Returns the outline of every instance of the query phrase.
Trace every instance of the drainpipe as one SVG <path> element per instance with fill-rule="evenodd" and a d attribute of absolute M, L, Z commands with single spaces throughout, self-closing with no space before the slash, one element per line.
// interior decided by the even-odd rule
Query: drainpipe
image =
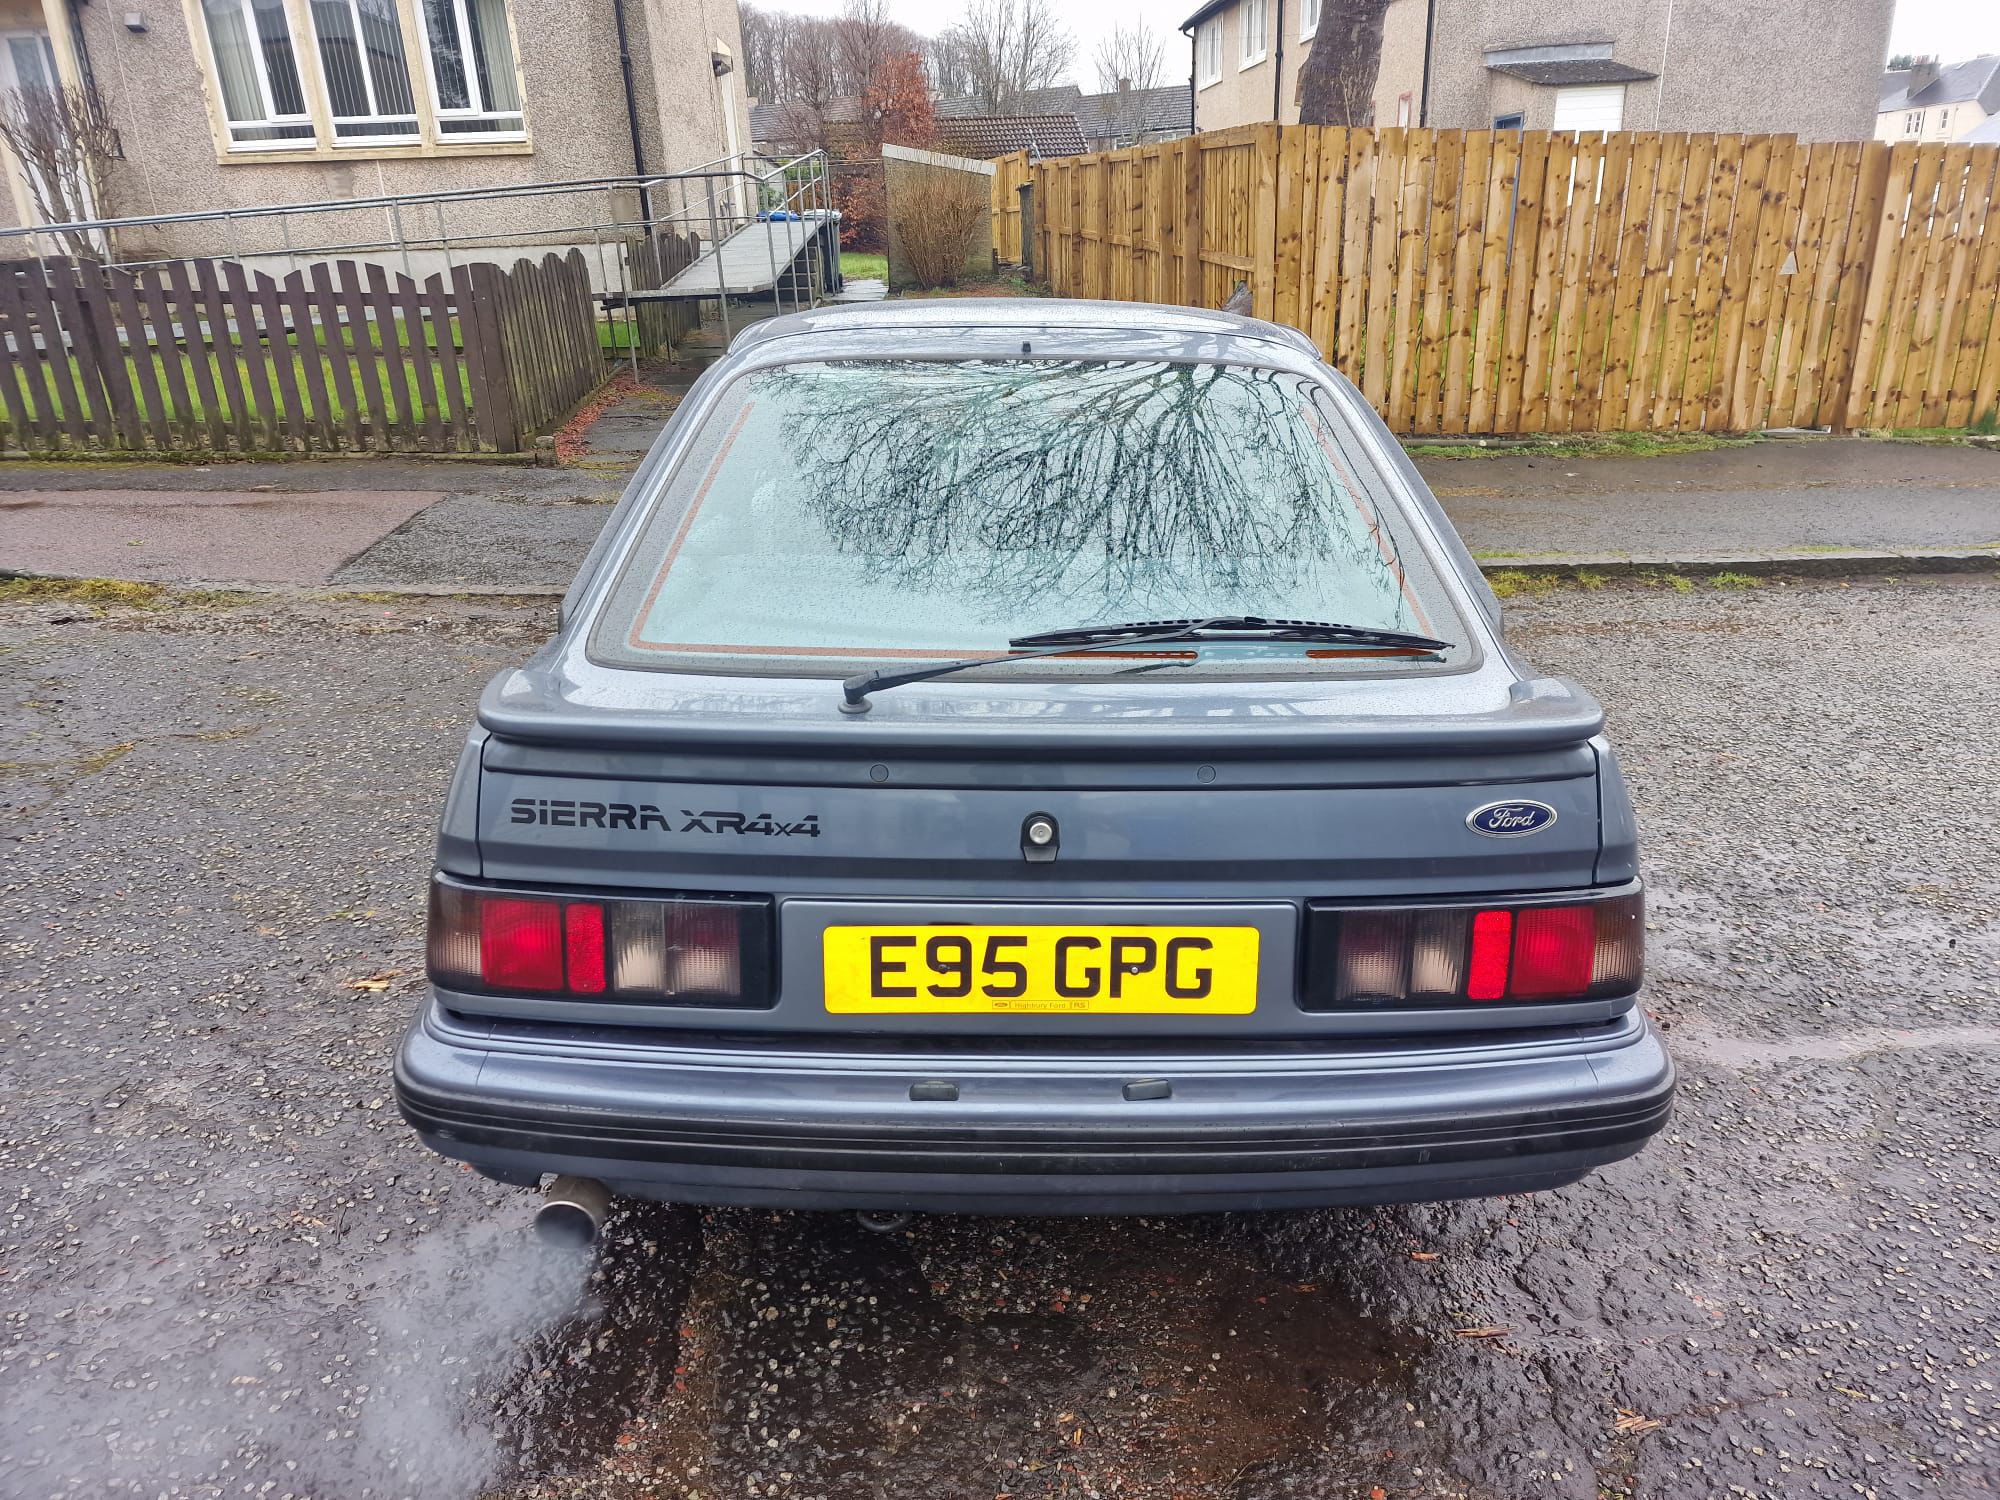
<path fill-rule="evenodd" d="M 1275 34 L 1272 46 L 1274 69 L 1272 122 L 1281 123 L 1282 80 L 1284 49 L 1284 9 L 1283 0 L 1272 0 L 1274 10 L 1273 23 Z"/>
<path fill-rule="evenodd" d="M 647 176 L 631 58 L 625 0 L 612 0 L 619 48 L 619 60 L 635 177 Z M 649 190 L 641 186 L 639 193 L 642 217 L 650 236 L 653 223 L 653 213 Z"/>
<path fill-rule="evenodd" d="M 1194 134 L 1196 129 L 1199 58 L 1199 24 L 1180 28 L 1190 41 L 1190 98 L 1189 133 Z"/>
<path fill-rule="evenodd" d="M 1428 114 L 1432 75 L 1433 47 L 1436 22 L 1437 0 L 1427 0 L 1426 21 L 1420 90 L 1418 121 L 1419 126 L 1430 125 Z"/>

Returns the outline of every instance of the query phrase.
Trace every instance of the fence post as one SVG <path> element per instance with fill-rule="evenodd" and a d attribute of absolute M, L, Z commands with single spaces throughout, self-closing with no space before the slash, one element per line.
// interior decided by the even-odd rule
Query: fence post
<path fill-rule="evenodd" d="M 1035 280 L 1033 184 L 1031 179 L 1020 183 L 1016 190 L 1018 196 L 1020 217 L 1020 256 L 1024 280 Z"/>
<path fill-rule="evenodd" d="M 1197 308 L 1204 307 L 1204 280 L 1202 260 L 1203 240 L 1203 197 L 1201 136 L 1186 137 L 1181 142 L 1184 164 L 1183 180 L 1185 240 L 1183 262 L 1184 287 L 1182 300 L 1186 306 Z"/>

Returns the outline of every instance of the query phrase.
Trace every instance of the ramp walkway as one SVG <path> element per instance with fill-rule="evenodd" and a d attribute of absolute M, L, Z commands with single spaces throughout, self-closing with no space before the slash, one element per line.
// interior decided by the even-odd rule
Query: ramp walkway
<path fill-rule="evenodd" d="M 791 277 L 805 274 L 796 263 L 802 255 L 823 253 L 819 240 L 833 229 L 831 220 L 813 219 L 756 220 L 732 231 L 717 244 L 704 249 L 697 258 L 658 289 L 601 293 L 598 300 L 608 306 L 756 295 L 771 292 Z"/>

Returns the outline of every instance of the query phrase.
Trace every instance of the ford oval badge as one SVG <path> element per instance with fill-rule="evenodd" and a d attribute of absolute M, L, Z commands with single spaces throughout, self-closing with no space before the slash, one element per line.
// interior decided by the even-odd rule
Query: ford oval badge
<path fill-rule="evenodd" d="M 1518 837 L 1538 832 L 1553 825 L 1558 817 L 1556 809 L 1542 802 L 1529 800 L 1510 800 L 1486 804 L 1468 814 L 1466 822 L 1474 832 L 1491 837 Z"/>

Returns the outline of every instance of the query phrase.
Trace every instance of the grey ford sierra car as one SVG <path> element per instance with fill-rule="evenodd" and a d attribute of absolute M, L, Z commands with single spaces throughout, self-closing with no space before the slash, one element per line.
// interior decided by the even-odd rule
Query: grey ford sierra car
<path fill-rule="evenodd" d="M 1495 599 L 1413 466 L 1356 391 L 1295 331 L 1214 312 L 1091 302 L 959 300 L 808 312 L 754 325 L 695 385 L 644 462 L 566 598 L 555 639 L 486 689 L 445 804 L 430 902 L 429 995 L 395 1063 L 399 1107 L 427 1145 L 510 1184 L 560 1174 L 558 1197 L 589 1233 L 610 1193 L 710 1204 L 900 1211 L 1139 1213 L 1427 1200 L 1551 1188 L 1639 1150 L 1669 1115 L 1673 1067 L 1638 1004 L 1644 932 L 1633 813 L 1595 701 L 1509 651 Z"/>

